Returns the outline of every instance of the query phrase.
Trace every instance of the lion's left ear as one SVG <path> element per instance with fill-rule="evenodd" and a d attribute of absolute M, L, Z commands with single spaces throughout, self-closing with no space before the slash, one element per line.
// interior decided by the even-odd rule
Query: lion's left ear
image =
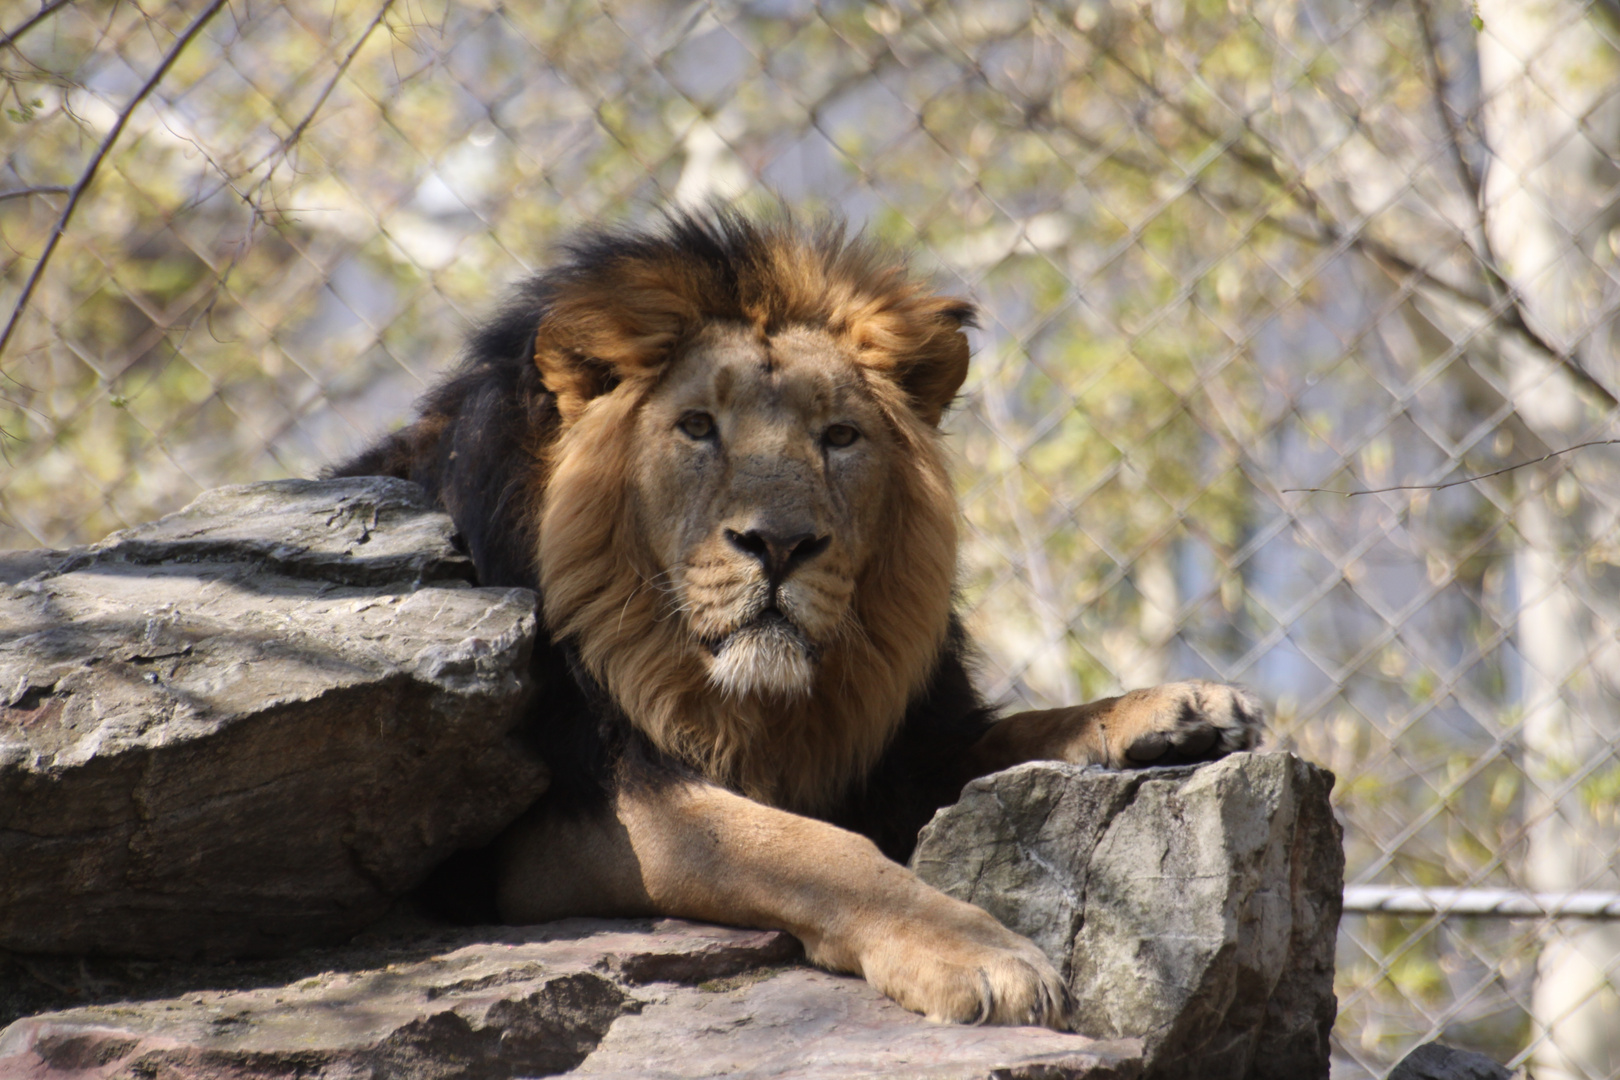
<path fill-rule="evenodd" d="M 894 376 L 910 398 L 918 415 L 931 426 L 937 426 L 965 380 L 968 371 L 970 351 L 965 328 L 977 326 L 975 310 L 971 304 L 955 298 L 937 297 L 923 302 L 917 310 L 907 313 L 910 333 L 904 336 L 911 338 L 895 357 Z"/>

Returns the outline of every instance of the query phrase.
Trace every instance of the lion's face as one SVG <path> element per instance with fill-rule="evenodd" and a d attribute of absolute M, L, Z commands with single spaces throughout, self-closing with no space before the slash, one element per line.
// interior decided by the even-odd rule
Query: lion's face
<path fill-rule="evenodd" d="M 822 806 L 872 766 L 932 672 L 949 627 L 956 547 L 955 507 L 936 426 L 966 374 L 968 305 L 927 291 L 875 249 L 829 231 L 807 235 L 788 226 L 758 227 L 724 215 L 712 221 L 677 219 L 665 237 L 628 243 L 608 237 L 557 279 L 537 334 L 535 359 L 560 416 L 560 432 L 547 451 L 536 555 L 547 625 L 657 748 L 758 799 L 803 809 Z"/>
<path fill-rule="evenodd" d="M 712 324 L 676 358 L 637 414 L 629 510 L 656 566 L 657 582 L 700 651 L 710 682 L 728 695 L 788 697 L 810 693 L 820 659 L 845 636 L 862 633 L 851 600 L 879 535 L 893 460 L 900 449 L 853 359 L 826 331 L 793 327 L 768 337 L 740 324 Z"/>

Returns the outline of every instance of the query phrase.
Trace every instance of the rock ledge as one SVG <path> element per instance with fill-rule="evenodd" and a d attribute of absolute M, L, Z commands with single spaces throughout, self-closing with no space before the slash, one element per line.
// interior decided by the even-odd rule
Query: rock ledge
<path fill-rule="evenodd" d="M 532 592 L 472 588 L 472 565 L 454 546 L 450 519 L 432 508 L 418 486 L 382 477 L 321 482 L 283 481 L 210 491 L 183 511 L 75 551 L 0 553 L 0 866 L 29 868 L 0 874 L 0 948 L 39 953 L 254 955 L 347 937 L 373 920 L 453 849 L 486 841 L 545 790 L 545 768 L 514 736 L 528 692 L 528 663 L 537 630 Z"/>
<path fill-rule="evenodd" d="M 0 1075 L 12 1080 L 218 1080 L 406 1078 L 410 1080 L 485 1080 L 557 1074 L 646 1080 L 909 1077 L 937 1080 L 1131 1080 L 1141 1075 L 1140 1041 L 1101 1041 L 1032 1028 L 979 1028 L 934 1024 L 901 1009 L 860 981 L 797 965 L 798 945 L 789 935 L 676 922 L 571 920 L 522 930 L 504 930 L 424 959 L 369 970 L 323 973 L 290 985 L 76 1009 L 24 1019 L 0 1032 Z"/>

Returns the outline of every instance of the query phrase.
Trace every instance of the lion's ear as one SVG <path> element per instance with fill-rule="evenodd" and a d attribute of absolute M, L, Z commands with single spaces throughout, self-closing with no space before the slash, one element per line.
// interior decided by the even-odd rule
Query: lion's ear
<path fill-rule="evenodd" d="M 671 264 L 630 257 L 611 259 L 560 284 L 553 294 L 538 328 L 534 359 L 546 387 L 556 395 L 558 410 L 565 423 L 571 423 L 591 400 L 625 381 L 656 374 L 678 343 L 696 328 L 703 312 L 699 303 L 702 285 L 690 272 Z"/>
<path fill-rule="evenodd" d="M 970 351 L 964 328 L 977 326 L 974 307 L 964 301 L 950 298 L 939 298 L 929 303 L 934 310 L 928 312 L 921 338 L 897 367 L 898 380 L 911 399 L 920 417 L 932 426 L 937 426 L 965 380 L 968 371 Z"/>
<path fill-rule="evenodd" d="M 571 424 L 590 401 L 614 388 L 620 381 L 612 366 L 595 357 L 567 348 L 559 348 L 550 344 L 542 333 L 537 339 L 534 360 L 540 372 L 544 386 L 555 396 L 559 414 L 565 424 Z"/>

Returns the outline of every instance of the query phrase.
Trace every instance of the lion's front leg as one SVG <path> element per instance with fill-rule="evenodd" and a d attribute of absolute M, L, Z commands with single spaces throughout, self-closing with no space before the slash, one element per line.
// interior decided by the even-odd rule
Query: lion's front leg
<path fill-rule="evenodd" d="M 671 781 L 634 787 L 618 794 L 610 820 L 549 822 L 537 816 L 518 828 L 508 841 L 499 899 L 504 919 L 517 922 L 543 921 L 570 915 L 660 914 L 725 924 L 788 930 L 801 940 L 809 960 L 825 968 L 859 974 L 895 1001 L 934 1020 L 1067 1026 L 1068 994 L 1058 973 L 1037 947 L 973 906 L 946 896 L 882 855 L 872 843 L 857 834 L 753 802 L 711 784 Z"/>
<path fill-rule="evenodd" d="M 1057 760 L 1117 768 L 1191 763 L 1210 760 L 1257 745 L 1264 727 L 1264 710 L 1250 694 L 1241 688 L 1199 680 L 1189 680 L 1143 689 L 1079 706 L 1015 714 L 1001 720 L 970 751 L 970 768 L 979 775 L 1031 760 Z"/>

